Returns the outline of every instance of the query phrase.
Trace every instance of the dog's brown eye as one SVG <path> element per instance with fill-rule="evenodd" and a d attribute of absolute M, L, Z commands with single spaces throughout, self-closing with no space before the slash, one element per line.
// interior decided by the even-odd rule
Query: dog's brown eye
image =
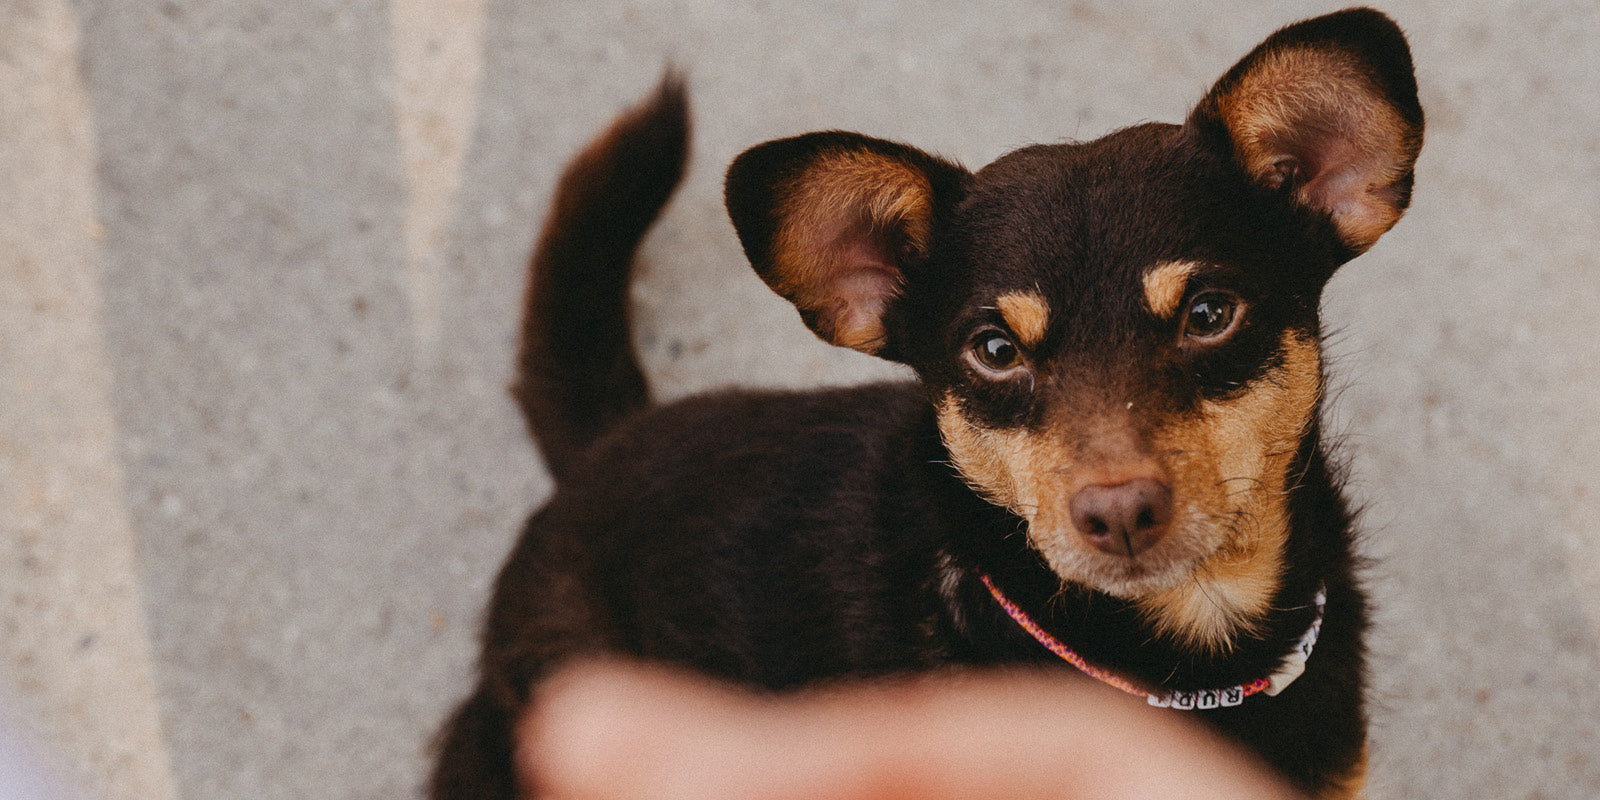
<path fill-rule="evenodd" d="M 1021 352 L 1014 342 L 1004 334 L 996 330 L 988 330 L 981 333 L 973 340 L 970 350 L 972 356 L 982 367 L 995 372 L 1007 371 L 1021 364 Z"/>
<path fill-rule="evenodd" d="M 1239 302 L 1230 296 L 1215 292 L 1209 292 L 1196 297 L 1190 304 L 1184 320 L 1184 336 L 1202 340 L 1220 338 L 1232 329 L 1239 314 Z"/>

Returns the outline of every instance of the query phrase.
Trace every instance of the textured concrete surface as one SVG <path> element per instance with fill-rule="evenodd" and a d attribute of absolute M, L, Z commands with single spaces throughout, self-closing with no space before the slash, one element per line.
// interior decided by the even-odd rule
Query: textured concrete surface
<path fill-rule="evenodd" d="M 504 393 L 523 260 L 559 163 L 673 60 L 690 72 L 698 126 L 693 175 L 651 242 L 636 298 L 648 370 L 663 396 L 731 382 L 806 384 L 889 374 L 870 359 L 824 348 L 747 271 L 717 200 L 720 170 L 741 147 L 776 136 L 836 126 L 907 140 L 976 166 L 1021 143 L 1092 137 L 1140 119 L 1178 121 L 1211 81 L 1275 26 L 1338 7 L 1326 2 L 1022 2 L 992 5 L 913 3 L 544 2 L 540 0 L 3 1 L 0 5 L 0 681 L 32 735 L 76 767 L 78 781 L 103 798 L 390 798 L 416 795 L 430 731 L 467 682 L 474 624 L 498 560 L 549 484 Z M 1600 8 L 1589 2 L 1415 1 L 1384 6 L 1411 33 L 1430 127 L 1412 212 L 1386 239 L 1333 280 L 1327 298 L 1340 391 L 1332 411 L 1364 503 L 1379 615 L 1373 797 L 1594 798 L 1600 783 L 1600 375 L 1591 364 L 1600 331 Z"/>

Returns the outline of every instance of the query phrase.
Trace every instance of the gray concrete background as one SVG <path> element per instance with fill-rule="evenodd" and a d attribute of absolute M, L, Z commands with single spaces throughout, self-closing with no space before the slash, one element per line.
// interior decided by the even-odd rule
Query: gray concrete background
<path fill-rule="evenodd" d="M 1178 121 L 1214 78 L 1276 26 L 1338 7 L 1326 2 L 657 2 L 430 0 L 0 0 L 0 688 L 99 796 L 139 798 L 391 798 L 417 795 L 426 739 L 467 683 L 477 616 L 500 556 L 550 485 L 504 392 L 523 261 L 559 164 L 615 112 L 647 91 L 669 58 L 689 70 L 698 126 L 692 176 L 651 241 L 636 297 L 647 370 L 664 397 L 729 383 L 806 385 L 890 374 L 870 359 L 823 347 L 747 272 L 717 198 L 720 170 L 739 149 L 768 138 L 835 126 L 908 141 L 976 166 L 1021 143 L 1092 137 L 1140 120 Z M 1595 798 L 1600 789 L 1600 375 L 1591 364 L 1600 327 L 1600 8 L 1592 3 L 1417 0 L 1385 5 L 1411 34 L 1429 126 L 1413 211 L 1385 240 L 1335 278 L 1326 298 L 1339 391 L 1332 411 L 1363 502 L 1378 603 L 1373 797 Z"/>

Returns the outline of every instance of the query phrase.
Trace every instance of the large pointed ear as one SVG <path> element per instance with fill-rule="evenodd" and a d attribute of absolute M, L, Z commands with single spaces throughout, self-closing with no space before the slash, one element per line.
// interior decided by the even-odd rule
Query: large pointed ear
<path fill-rule="evenodd" d="M 743 153 L 730 165 L 725 186 L 726 206 L 751 264 L 769 286 L 796 306 L 805 322 L 823 340 L 871 354 L 891 355 L 885 316 L 904 284 L 929 257 L 936 227 L 958 195 L 965 170 L 908 146 L 851 133 L 822 132 L 766 143 Z"/>
<path fill-rule="evenodd" d="M 1290 25 L 1271 36 L 1222 77 L 1190 116 L 1189 130 L 1231 149 L 1233 157 L 1255 182 L 1290 194 L 1298 203 L 1329 215 L 1341 240 L 1355 255 L 1365 250 L 1396 223 L 1410 202 L 1414 165 L 1423 141 L 1423 121 L 1409 48 L 1396 23 L 1377 11 L 1360 7 Z"/>

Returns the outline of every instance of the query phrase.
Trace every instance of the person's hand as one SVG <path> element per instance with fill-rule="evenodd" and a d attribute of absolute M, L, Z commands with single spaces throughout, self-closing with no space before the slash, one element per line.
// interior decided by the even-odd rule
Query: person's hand
<path fill-rule="evenodd" d="M 751 694 L 668 669 L 601 661 L 570 668 L 548 680 L 518 726 L 516 756 L 522 784 L 546 800 L 939 800 L 943 798 L 1036 799 L 1286 800 L 1301 797 L 1241 749 L 1170 710 L 1156 709 L 1067 673 L 1018 671 L 950 673 L 909 679 L 855 683 L 779 697 Z"/>

